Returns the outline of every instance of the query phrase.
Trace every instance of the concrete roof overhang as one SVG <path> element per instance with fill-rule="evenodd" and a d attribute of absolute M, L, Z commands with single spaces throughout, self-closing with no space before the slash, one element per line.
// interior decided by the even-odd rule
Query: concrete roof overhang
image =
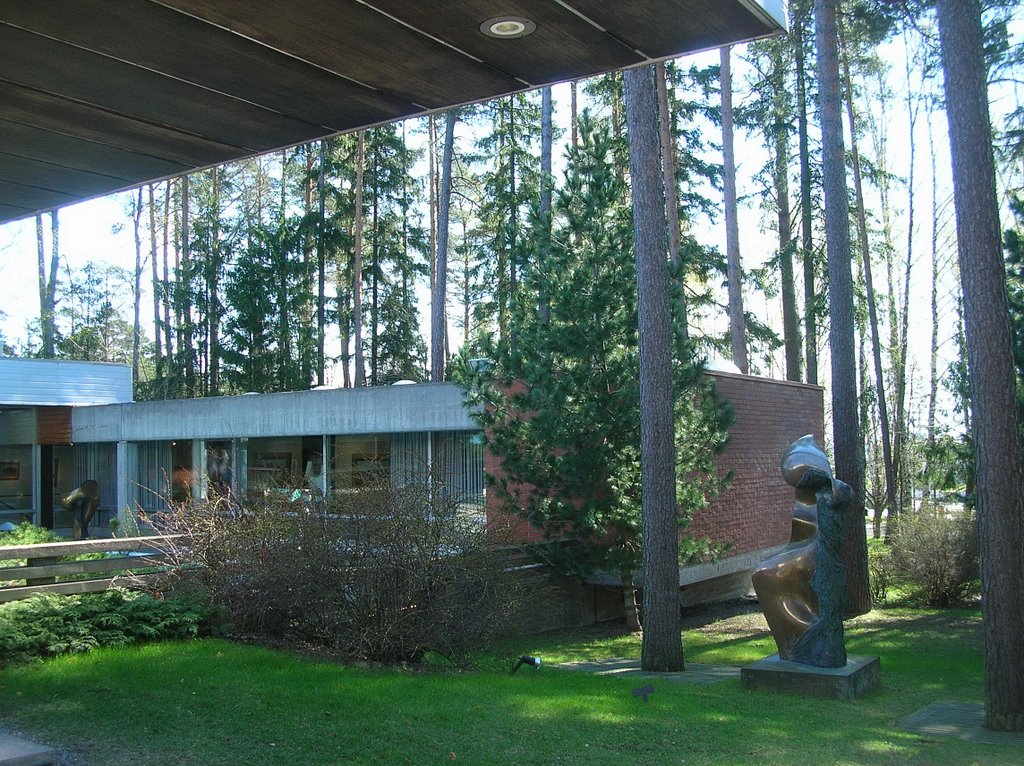
<path fill-rule="evenodd" d="M 531 88 L 633 66 L 775 33 L 784 26 L 783 0 L 129 0 L 0 0 L 0 223 L 212 165 L 340 133 Z M 523 17 L 537 26 L 532 35 L 498 40 L 481 32 L 481 22 L 498 17 Z"/>

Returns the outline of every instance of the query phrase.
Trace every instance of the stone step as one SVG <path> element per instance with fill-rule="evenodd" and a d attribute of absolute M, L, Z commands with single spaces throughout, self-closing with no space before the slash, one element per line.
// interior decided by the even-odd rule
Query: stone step
<path fill-rule="evenodd" d="M 52 748 L 40 745 L 0 732 L 0 766 L 52 766 L 56 751 Z"/>

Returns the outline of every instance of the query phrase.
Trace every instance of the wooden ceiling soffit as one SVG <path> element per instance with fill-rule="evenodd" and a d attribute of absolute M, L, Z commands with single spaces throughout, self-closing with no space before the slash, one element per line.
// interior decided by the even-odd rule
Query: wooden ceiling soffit
<path fill-rule="evenodd" d="M 767 34 L 780 28 L 782 0 L 374 0 L 0 0 L 0 223 L 147 182 L 331 135 L 445 108 Z M 537 24 L 533 34 L 515 39 L 495 39 L 482 33 L 481 23 L 496 16 L 521 16 Z"/>
<path fill-rule="evenodd" d="M 358 84 L 289 55 L 282 54 L 252 40 L 148 0 L 49 0 L 45 2 L 15 3 L 3 11 L 6 23 L 120 62 L 125 62 L 216 94 L 221 94 L 294 120 L 334 132 L 369 123 L 398 118 L 417 110 L 414 105 Z"/>
<path fill-rule="evenodd" d="M 481 23 L 495 16 L 496 4 L 491 0 L 470 0 L 458 2 L 408 2 L 404 0 L 367 0 L 370 5 L 478 59 L 496 69 L 532 85 L 548 84 L 626 67 L 643 62 L 642 56 L 618 39 L 565 6 L 551 0 L 518 0 L 501 4 L 501 16 L 513 16 L 528 19 L 536 24 L 536 30 L 527 36 L 515 39 L 497 39 L 481 34 Z"/>
<path fill-rule="evenodd" d="M 248 155 L 246 149 L 237 145 L 217 142 L 163 126 L 136 120 L 130 117 L 17 85 L 0 81 L 0 101 L 3 105 L 2 118 L 14 123 L 88 141 L 162 161 L 170 166 L 188 169 L 222 161 L 223 157 L 236 158 Z M 109 175 L 130 180 L 132 175 L 120 175 L 116 166 L 104 171 Z M 2 142 L 0 149 L 13 153 L 11 144 Z M 41 156 L 44 160 L 52 158 Z"/>
<path fill-rule="evenodd" d="M 628 45 L 640 51 L 648 58 L 656 59 L 677 56 L 681 50 L 692 51 L 705 50 L 736 42 L 764 36 L 778 21 L 755 0 L 728 2 L 721 0 L 632 0 L 617 2 L 602 0 L 567 0 L 568 4 L 604 28 L 611 29 Z M 782 8 L 781 0 L 769 0 L 769 4 Z"/>
<path fill-rule="evenodd" d="M 529 85 L 424 35 L 356 0 L 275 0 L 271 3 L 248 0 L 164 0 L 164 4 L 191 14 L 208 22 L 225 27 L 279 51 L 285 51 L 330 72 L 425 109 L 435 109 L 480 99 L 525 88 Z M 440 6 L 444 3 L 424 2 L 428 6 Z"/>
<path fill-rule="evenodd" d="M 17 84 L 29 85 L 41 91 L 118 114 L 129 115 L 139 121 L 163 126 L 223 143 L 232 143 L 254 152 L 283 143 L 297 143 L 323 135 L 322 127 L 299 121 L 252 104 L 58 41 L 0 24 L 0 79 Z"/>

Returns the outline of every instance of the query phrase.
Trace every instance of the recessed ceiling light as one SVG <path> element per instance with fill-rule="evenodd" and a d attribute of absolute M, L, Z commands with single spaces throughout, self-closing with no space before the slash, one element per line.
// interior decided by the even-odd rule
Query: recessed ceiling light
<path fill-rule="evenodd" d="M 508 16 L 489 19 L 480 25 L 480 31 L 487 36 L 502 39 L 513 39 L 527 36 L 536 30 L 536 23 L 523 17 L 514 17 Z"/>

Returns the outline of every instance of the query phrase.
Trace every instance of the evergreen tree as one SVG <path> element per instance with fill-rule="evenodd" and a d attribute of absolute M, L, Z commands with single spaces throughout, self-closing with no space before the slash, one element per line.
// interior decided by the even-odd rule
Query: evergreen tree
<path fill-rule="evenodd" d="M 484 283 L 491 285 L 492 292 L 481 306 L 482 313 L 496 323 L 502 340 L 510 333 L 510 313 L 519 293 L 519 283 L 525 262 L 526 239 L 523 235 L 529 207 L 539 197 L 539 147 L 541 108 L 536 94 L 518 94 L 494 100 L 486 104 L 484 118 L 489 121 L 489 131 L 476 143 L 481 156 L 491 167 L 483 174 L 482 197 L 479 214 L 486 252 Z"/>
<path fill-rule="evenodd" d="M 552 201 L 556 224 L 545 272 L 527 271 L 523 288 L 513 303 L 510 321 L 517 341 L 485 342 L 480 352 L 495 360 L 497 369 L 469 375 L 474 399 L 486 405 L 479 414 L 491 452 L 501 459 L 504 476 L 494 487 L 510 512 L 520 514 L 543 533 L 547 541 L 537 553 L 563 571 L 579 574 L 602 570 L 622 578 L 628 606 L 633 606 L 632 582 L 642 557 L 637 312 L 631 212 L 613 157 L 613 140 L 607 127 L 585 116 L 580 119 L 578 147 L 568 149 L 565 184 Z M 712 452 L 723 440 L 723 419 L 697 381 L 697 370 L 689 361 L 689 349 L 678 347 L 673 396 L 678 424 L 677 475 L 688 479 L 678 486 L 681 523 L 717 485 L 710 463 Z M 536 301 L 543 282 L 549 307 L 547 322 L 538 315 Z M 531 254 L 547 240 L 539 227 L 529 244 Z M 532 484 L 536 490 L 521 497 L 519 487 Z"/>
<path fill-rule="evenodd" d="M 419 332 L 414 293 L 416 282 L 427 274 L 426 254 L 430 250 L 426 231 L 411 218 L 418 188 L 410 175 L 418 154 L 410 149 L 395 124 L 367 131 L 363 203 L 367 213 L 369 239 L 363 271 L 367 336 L 370 367 L 369 384 L 377 385 L 401 379 L 422 380 L 426 363 L 426 346 Z"/>

